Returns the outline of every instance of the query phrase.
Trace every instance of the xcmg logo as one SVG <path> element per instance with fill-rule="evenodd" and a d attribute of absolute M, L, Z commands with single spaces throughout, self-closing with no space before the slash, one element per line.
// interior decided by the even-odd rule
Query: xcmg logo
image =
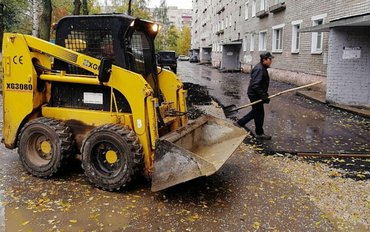
<path fill-rule="evenodd" d="M 88 60 L 85 59 L 83 63 L 84 66 L 91 68 L 94 70 L 98 70 L 99 69 L 99 65 L 93 63 Z"/>

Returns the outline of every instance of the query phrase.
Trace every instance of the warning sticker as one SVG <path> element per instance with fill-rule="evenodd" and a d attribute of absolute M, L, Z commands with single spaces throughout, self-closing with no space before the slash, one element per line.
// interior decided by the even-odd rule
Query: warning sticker
<path fill-rule="evenodd" d="M 103 93 L 84 92 L 83 95 L 83 102 L 86 104 L 103 104 Z"/>

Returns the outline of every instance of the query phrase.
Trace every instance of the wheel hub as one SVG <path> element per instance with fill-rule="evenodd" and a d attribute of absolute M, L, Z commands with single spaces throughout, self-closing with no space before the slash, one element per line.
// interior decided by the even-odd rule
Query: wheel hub
<path fill-rule="evenodd" d="M 42 141 L 41 146 L 41 152 L 44 154 L 50 154 L 52 150 L 52 146 L 51 146 L 50 142 L 45 140 L 46 141 Z"/>
<path fill-rule="evenodd" d="M 110 150 L 106 152 L 105 157 L 107 161 L 109 164 L 113 164 L 117 162 L 118 158 L 118 156 L 116 152 L 112 150 Z"/>

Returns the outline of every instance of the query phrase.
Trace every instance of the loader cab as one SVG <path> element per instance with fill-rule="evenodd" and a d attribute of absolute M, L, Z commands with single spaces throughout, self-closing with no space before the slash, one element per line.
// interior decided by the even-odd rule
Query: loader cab
<path fill-rule="evenodd" d="M 67 16 L 60 20 L 56 27 L 56 44 L 86 55 L 99 59 L 109 59 L 112 64 L 142 75 L 146 80 L 154 78 L 157 74 L 154 45 L 154 39 L 158 31 L 158 25 L 148 21 L 125 15 L 113 14 L 105 15 Z M 107 111 L 111 110 L 109 102 L 111 92 L 110 88 L 103 86 L 98 86 L 55 82 L 52 86 L 52 96 L 51 105 L 57 107 L 84 108 Z M 53 69 L 66 71 L 67 74 L 88 75 L 91 77 L 93 73 L 61 60 L 55 59 Z M 86 103 L 76 100 L 83 99 L 83 92 L 103 94 L 103 104 L 98 104 Z M 114 90 L 117 99 L 119 111 L 130 113 L 131 109 L 125 96 Z M 88 64 L 95 68 L 99 69 L 98 64 Z"/>
<path fill-rule="evenodd" d="M 158 32 L 158 25 L 151 22 L 126 15 L 110 14 L 106 15 L 68 16 L 60 20 L 56 28 L 56 44 L 93 57 L 100 59 L 104 58 L 113 60 L 113 64 L 131 71 L 142 74 L 145 79 L 148 75 L 156 73 L 156 67 L 154 47 L 154 39 Z M 74 74 L 91 75 L 91 73 L 62 61 L 56 60 L 54 65 L 54 69 L 65 70 L 70 74 Z"/>

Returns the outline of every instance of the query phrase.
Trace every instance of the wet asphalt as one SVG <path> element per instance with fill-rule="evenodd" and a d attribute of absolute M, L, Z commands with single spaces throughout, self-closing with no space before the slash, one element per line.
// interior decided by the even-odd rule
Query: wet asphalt
<path fill-rule="evenodd" d="M 1 145 L 0 150 L 0 231 L 186 231 L 336 231 L 335 222 L 328 220 L 308 197 L 306 193 L 291 182 L 287 174 L 268 167 L 269 157 L 259 155 L 243 143 L 220 170 L 214 175 L 193 180 L 156 193 L 150 192 L 150 183 L 143 178 L 139 178 L 124 190 L 117 192 L 107 192 L 93 187 L 85 177 L 78 161 L 71 163 L 63 175 L 50 179 L 42 179 L 31 176 L 23 170 L 15 150 L 10 152 Z M 304 151 L 320 149 L 337 151 L 341 150 L 361 152 L 368 152 L 369 123 L 360 118 L 337 111 L 293 95 L 289 95 L 272 101 L 266 111 L 266 132 L 273 135 L 273 139 L 268 145 L 271 150 Z M 242 104 L 248 101 L 243 93 L 248 85 L 248 74 L 222 74 L 214 69 L 185 62 L 180 62 L 178 72 L 180 77 L 185 81 L 192 82 L 207 86 L 209 93 L 224 105 L 233 104 Z M 288 84 L 272 83 L 271 93 L 288 88 Z M 283 132 L 290 135 L 290 139 L 284 137 Z M 331 125 L 336 125 L 338 129 L 333 129 Z M 346 141 L 347 145 L 341 145 L 342 141 Z M 339 139 L 337 148 L 333 147 Z"/>
<path fill-rule="evenodd" d="M 288 93 L 272 99 L 270 104 L 265 104 L 265 133 L 272 136 L 272 141 L 254 141 L 263 148 L 266 153 L 297 153 L 352 154 L 370 154 L 370 120 L 347 112 L 332 108 L 324 104 L 315 102 L 307 99 L 294 93 Z M 250 78 L 250 74 L 240 73 L 221 73 L 217 70 L 203 65 L 191 64 L 185 62 L 179 65 L 179 75 L 184 82 L 196 83 L 207 88 L 211 97 L 223 107 L 233 105 L 240 106 L 250 102 L 246 94 Z M 269 91 L 270 95 L 292 88 L 297 87 L 284 83 L 271 81 Z M 230 120 L 236 120 L 249 112 L 251 108 L 240 109 L 236 114 L 230 116 Z M 254 122 L 252 121 L 245 125 L 254 133 Z"/>

